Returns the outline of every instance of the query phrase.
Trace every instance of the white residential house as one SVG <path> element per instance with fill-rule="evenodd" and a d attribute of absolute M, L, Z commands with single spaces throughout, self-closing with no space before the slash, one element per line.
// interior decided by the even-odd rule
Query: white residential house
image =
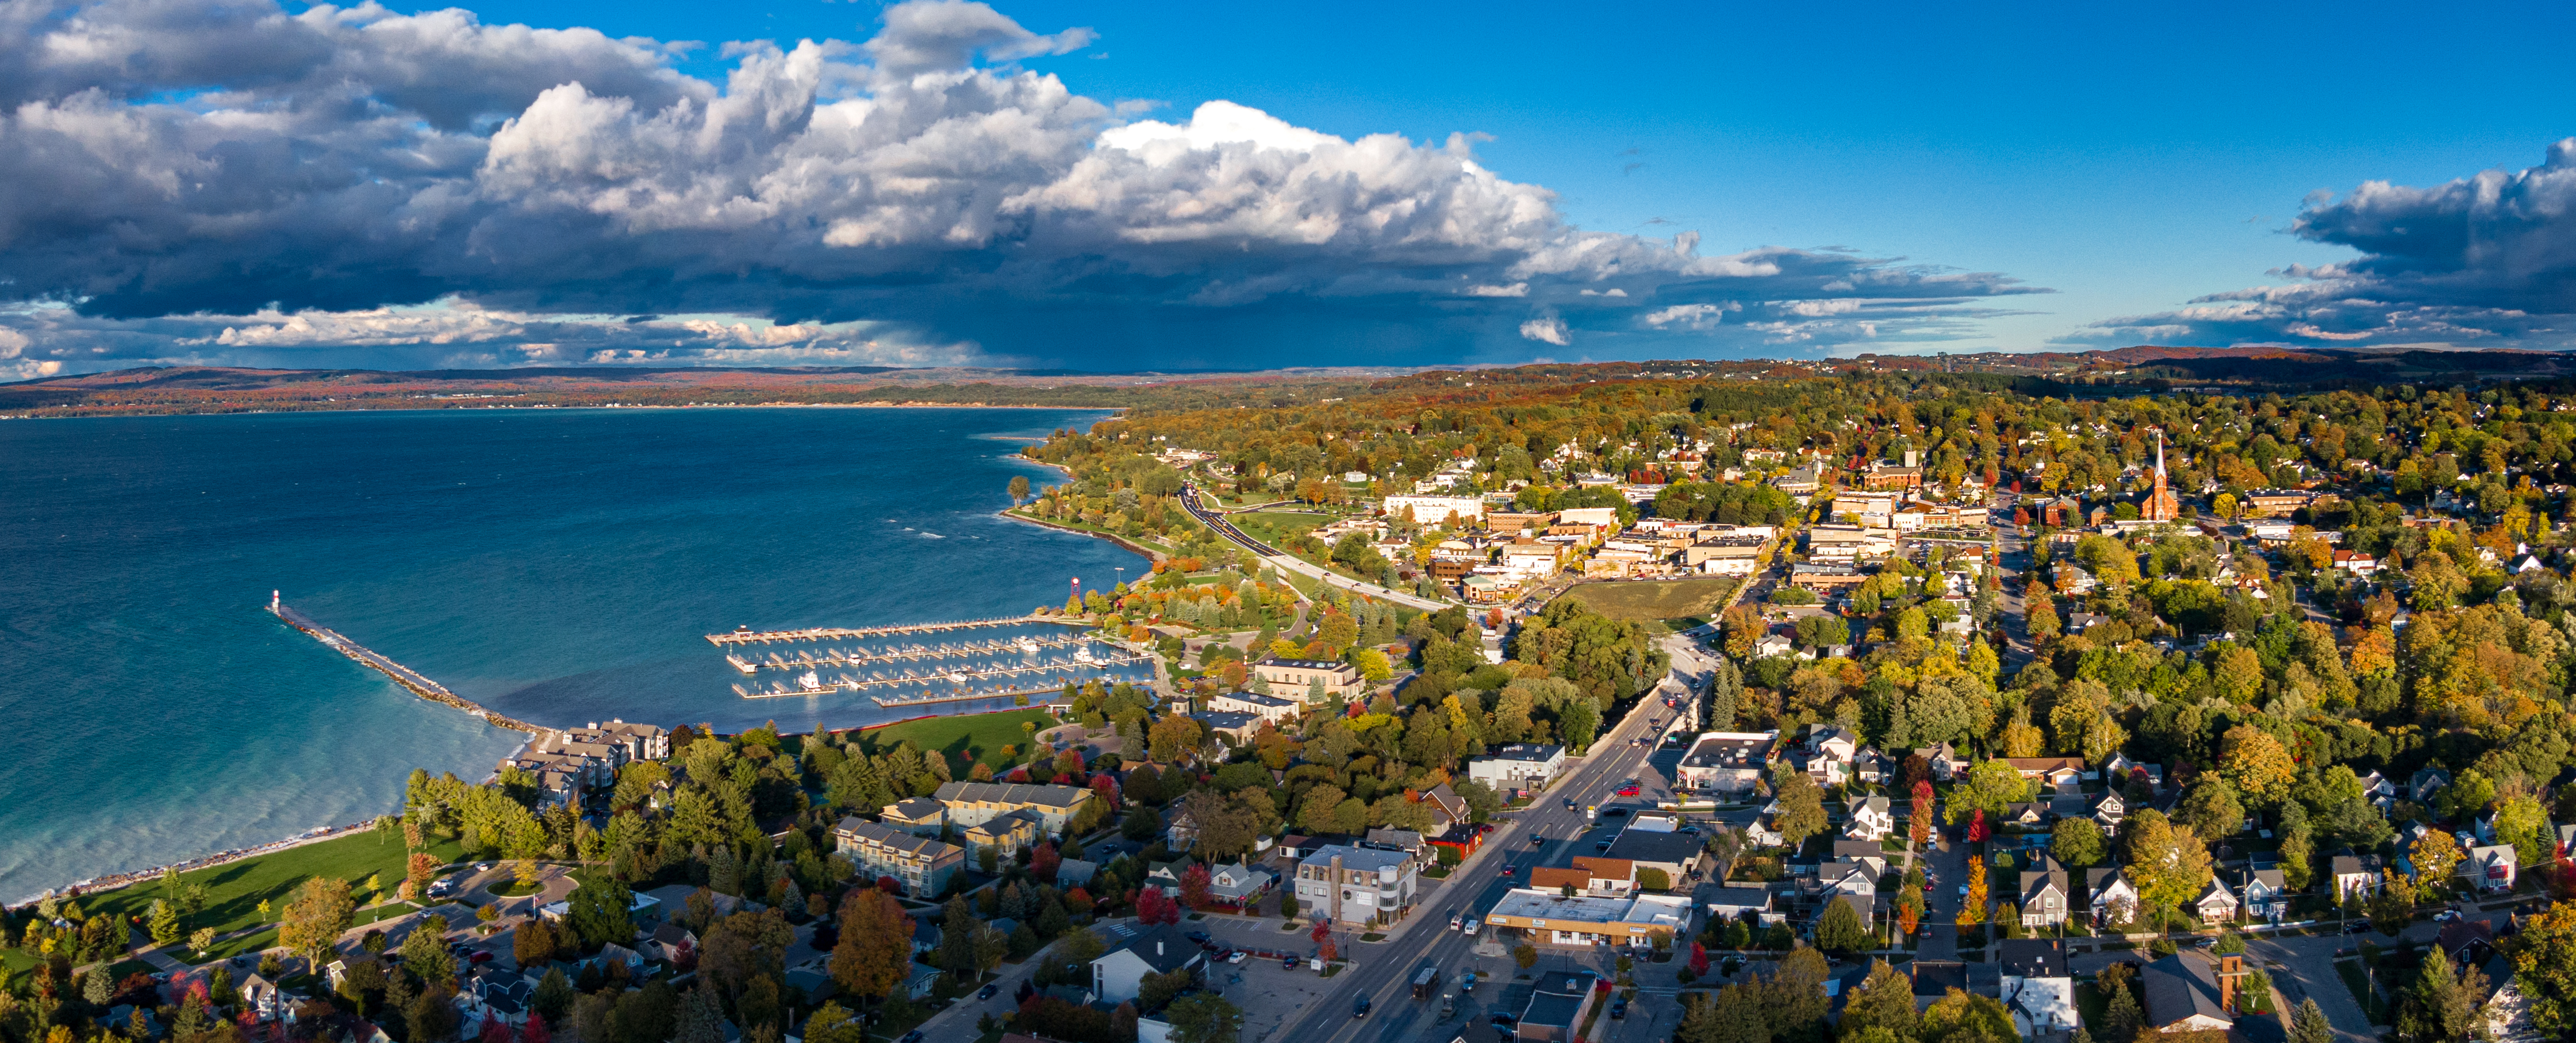
<path fill-rule="evenodd" d="M 2354 897 L 2374 893 L 2385 884 L 2385 872 L 2380 855 L 2336 855 L 2330 861 L 2330 877 L 2337 902 L 2347 901 Z"/>
<path fill-rule="evenodd" d="M 2485 892 L 2504 892 L 2513 890 L 2517 877 L 2517 860 L 2516 849 L 2509 845 L 2485 845 L 2471 848 L 2459 871 L 2470 878 L 2474 886 Z"/>
<path fill-rule="evenodd" d="M 1873 795 L 1854 804 L 1844 835 L 1856 839 L 1872 841 L 1882 840 L 1894 829 L 1892 811 L 1889 799 L 1883 795 Z"/>
<path fill-rule="evenodd" d="M 2099 930 L 2113 924 L 2132 922 L 2141 906 L 2138 891 L 2117 867 L 2104 867 L 2087 870 L 2088 900 L 2094 927 Z"/>
<path fill-rule="evenodd" d="M 1120 947 L 1093 960 L 1091 989 L 1098 1002 L 1112 1005 L 1135 1000 L 1145 976 L 1198 968 L 1204 964 L 1205 952 L 1174 926 L 1167 924 L 1148 929 Z"/>
<path fill-rule="evenodd" d="M 2222 882 L 2214 875 L 2202 892 L 2192 903 L 2194 915 L 2204 923 L 2225 923 L 2233 921 L 2240 906 L 2240 899 Z"/>

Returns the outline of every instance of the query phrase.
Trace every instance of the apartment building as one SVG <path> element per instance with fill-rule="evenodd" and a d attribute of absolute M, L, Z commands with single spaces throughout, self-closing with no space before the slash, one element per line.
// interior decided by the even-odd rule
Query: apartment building
<path fill-rule="evenodd" d="M 836 852 L 854 864 L 863 880 L 889 876 L 898 882 L 910 896 L 922 897 L 938 895 L 964 866 L 965 851 L 958 846 L 854 817 L 844 818 L 835 828 Z"/>
<path fill-rule="evenodd" d="M 1323 846 L 1299 862 L 1295 874 L 1296 893 L 1301 907 L 1330 917 L 1336 923 L 1364 920 L 1376 923 L 1392 923 L 1412 904 L 1418 893 L 1418 863 L 1409 853 L 1336 844 Z"/>

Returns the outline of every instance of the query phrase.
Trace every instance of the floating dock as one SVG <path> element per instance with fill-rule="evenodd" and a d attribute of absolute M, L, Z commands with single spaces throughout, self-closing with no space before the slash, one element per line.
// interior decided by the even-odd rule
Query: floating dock
<path fill-rule="evenodd" d="M 1089 637 L 1065 636 L 930 646 L 916 645 L 882 651 L 831 649 L 815 652 L 773 653 L 754 658 L 728 652 L 726 658 L 740 673 L 753 674 L 762 669 L 795 670 L 829 666 L 857 667 L 875 663 L 982 655 L 1028 654 L 1045 649 L 1076 648 L 1090 643 Z"/>
<path fill-rule="evenodd" d="M 457 695 L 436 682 L 319 624 L 300 612 L 282 604 L 274 595 L 269 609 L 283 621 L 352 659 L 384 674 L 398 684 L 422 698 L 466 711 L 496 726 L 541 735 L 550 730 L 491 712 L 472 701 Z"/>
<path fill-rule="evenodd" d="M 813 628 L 773 631 L 755 631 L 745 628 L 729 633 L 706 635 L 706 639 L 718 647 L 741 645 L 831 640 L 934 633 L 944 631 L 977 629 L 1056 621 L 1053 617 L 1033 615 L 1018 616 L 950 622 L 855 628 Z"/>
<path fill-rule="evenodd" d="M 1150 661 L 1142 656 L 1127 654 L 1097 658 L 1089 662 L 1062 660 L 1029 666 L 927 671 L 873 672 L 863 677 L 844 674 L 825 681 L 818 677 L 815 687 L 790 687 L 783 683 L 769 690 L 749 690 L 738 684 L 734 686 L 735 693 L 745 698 L 772 698 L 820 695 L 838 691 L 861 691 L 865 689 L 910 684 L 936 684 L 942 682 L 969 684 L 984 680 L 1009 679 L 1033 675 L 1063 675 L 1072 680 L 1087 680 L 1086 673 L 1101 669 L 1141 664 Z M 908 697 L 893 702 L 909 702 Z M 892 704 L 881 699 L 880 704 Z"/>

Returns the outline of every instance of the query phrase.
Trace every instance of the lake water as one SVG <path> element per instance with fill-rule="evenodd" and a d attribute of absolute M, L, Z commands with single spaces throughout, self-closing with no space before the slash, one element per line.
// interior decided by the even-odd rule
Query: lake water
<path fill-rule="evenodd" d="M 0 766 L 0 899 L 353 821 L 393 809 L 414 766 L 480 780 L 525 737 L 417 698 L 264 612 L 271 589 L 317 620 L 503 714 L 554 727 L 615 718 L 736 730 L 773 718 L 786 730 L 853 726 L 894 717 L 857 694 L 747 701 L 730 688 L 744 679 L 703 636 L 733 629 L 871 625 L 1006 615 L 1064 602 L 1072 577 L 1101 588 L 1142 573 L 1143 559 L 1104 541 L 997 518 L 1013 474 L 1044 485 L 1056 472 L 1006 458 L 1020 445 L 1105 416 L 1092 410 L 776 408 L 677 410 L 478 410 L 0 422 L 0 722 L 15 738 Z"/>

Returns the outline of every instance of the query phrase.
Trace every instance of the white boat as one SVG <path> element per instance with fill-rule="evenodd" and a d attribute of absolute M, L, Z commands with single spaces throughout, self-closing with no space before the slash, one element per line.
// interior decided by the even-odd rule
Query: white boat
<path fill-rule="evenodd" d="M 1075 662 L 1090 664 L 1097 661 L 1087 646 L 1075 650 L 1074 655 Z"/>
<path fill-rule="evenodd" d="M 825 687 L 822 683 L 816 671 L 810 670 L 798 677 L 798 684 L 806 691 L 819 691 Z"/>
<path fill-rule="evenodd" d="M 963 672 L 953 672 L 948 675 L 948 680 L 959 685 L 965 685 L 970 683 L 971 679 L 969 675 Z"/>
<path fill-rule="evenodd" d="M 1016 643 L 1018 648 L 1023 652 L 1029 654 L 1034 654 L 1040 651 L 1040 645 L 1033 637 L 1021 636 Z"/>

